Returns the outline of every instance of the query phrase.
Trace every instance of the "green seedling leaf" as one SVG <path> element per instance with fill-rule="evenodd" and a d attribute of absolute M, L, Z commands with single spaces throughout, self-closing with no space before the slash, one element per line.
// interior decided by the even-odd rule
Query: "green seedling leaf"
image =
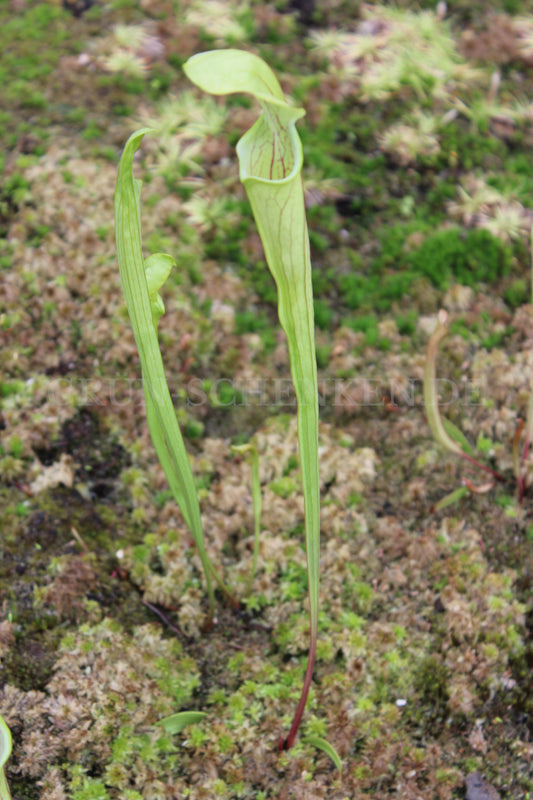
<path fill-rule="evenodd" d="M 11 800 L 11 796 L 4 770 L 5 765 L 11 755 L 12 747 L 12 739 L 10 730 L 2 717 L 0 715 L 0 800 Z"/>
<path fill-rule="evenodd" d="M 447 449 L 459 455 L 464 454 L 461 446 L 447 431 L 439 411 L 436 374 L 436 361 L 439 344 L 448 333 L 447 320 L 447 313 L 442 309 L 437 316 L 437 325 L 429 340 L 427 347 L 423 386 L 425 410 L 429 426 L 437 442 Z"/>
<path fill-rule="evenodd" d="M 187 726 L 198 723 L 207 716 L 207 712 L 191 711 L 183 711 L 160 720 L 157 724 L 162 725 L 168 734 L 174 734 L 179 733 Z"/>
<path fill-rule="evenodd" d="M 211 622 L 214 614 L 214 595 L 211 574 L 226 592 L 206 552 L 197 494 L 192 471 L 170 395 L 157 336 L 157 321 L 164 309 L 158 290 L 168 275 L 173 264 L 171 257 L 160 254 L 144 260 L 142 252 L 140 195 L 142 181 L 133 178 L 133 160 L 143 138 L 151 130 L 144 128 L 131 135 L 126 144 L 120 161 L 115 198 L 115 219 L 118 262 L 125 299 L 140 359 L 148 425 L 153 443 L 174 497 L 191 532 L 200 556 L 207 585 Z"/>
<path fill-rule="evenodd" d="M 465 486 L 463 486 L 455 490 L 447 495 L 438 502 L 434 506 L 432 510 L 435 512 L 440 511 L 447 507 L 457 503 L 469 493 L 469 489 Z"/>
<path fill-rule="evenodd" d="M 442 418 L 439 410 L 436 373 L 436 362 L 439 344 L 448 332 L 446 311 L 440 310 L 437 319 L 437 325 L 428 342 L 424 372 L 423 389 L 425 411 L 429 426 L 437 442 L 450 451 L 462 457 L 480 469 L 492 475 L 496 480 L 503 481 L 503 477 L 497 472 L 473 457 L 471 447 L 461 432 L 450 422 Z"/>
<path fill-rule="evenodd" d="M 472 456 L 474 455 L 474 451 L 470 444 L 460 429 L 452 422 L 448 418 L 443 418 L 442 420 L 445 431 L 462 449 L 466 453 Z"/>
<path fill-rule="evenodd" d="M 331 744 L 322 738 L 314 736 L 307 736 L 302 741 L 321 750 L 330 757 L 340 773 L 342 772 L 342 762 L 337 752 Z"/>
<path fill-rule="evenodd" d="M 175 263 L 174 259 L 170 255 L 159 253 L 152 255 L 145 259 L 144 265 L 148 291 L 150 297 L 154 296 L 164 284 L 168 278 Z"/>
<path fill-rule="evenodd" d="M 165 254 L 160 253 L 149 256 L 144 262 L 146 279 L 152 314 L 152 318 L 154 326 L 157 332 L 158 320 L 165 313 L 165 309 L 163 301 L 159 293 L 159 290 L 167 280 L 175 263 L 174 259 L 170 256 Z"/>
<path fill-rule="evenodd" d="M 205 91 L 216 95 L 240 92 L 251 94 L 261 104 L 262 114 L 237 143 L 241 180 L 247 192 L 270 270 L 277 285 L 279 319 L 287 337 L 291 372 L 297 400 L 298 437 L 304 499 L 306 544 L 310 609 L 310 647 L 302 694 L 287 738 L 280 743 L 281 748 L 290 748 L 295 740 L 311 684 L 318 634 L 320 524 L 319 520 L 320 500 L 318 460 L 318 396 L 310 251 L 301 174 L 303 161 L 302 146 L 294 124 L 305 114 L 304 109 L 292 107 L 285 99 L 277 78 L 265 62 L 251 53 L 231 49 L 201 53 L 188 60 L 184 66 L 186 75 Z"/>

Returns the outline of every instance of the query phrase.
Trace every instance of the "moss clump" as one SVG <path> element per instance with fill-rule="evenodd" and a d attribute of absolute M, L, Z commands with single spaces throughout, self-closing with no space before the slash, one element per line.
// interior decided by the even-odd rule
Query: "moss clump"
<path fill-rule="evenodd" d="M 270 323 L 265 312 L 252 310 L 244 310 L 235 313 L 235 333 L 239 335 L 255 332 L 261 332 L 270 327 Z"/>
<path fill-rule="evenodd" d="M 504 296 L 505 300 L 512 308 L 516 308 L 527 302 L 530 295 L 531 288 L 525 279 L 515 279 L 505 291 Z"/>
<path fill-rule="evenodd" d="M 443 290 L 452 280 L 475 288 L 481 282 L 492 283 L 509 271 L 511 257 L 510 250 L 488 231 L 480 229 L 472 230 L 465 234 L 460 228 L 450 228 L 428 236 L 419 248 L 410 257 L 411 267 L 419 274 L 427 276 L 434 285 Z"/>
<path fill-rule="evenodd" d="M 277 307 L 277 292 L 274 280 L 264 261 L 262 260 L 254 261 L 251 265 L 247 259 L 246 262 L 238 271 L 241 276 L 263 302 L 273 307 Z"/>
<path fill-rule="evenodd" d="M 444 720 L 448 712 L 449 691 L 448 693 L 449 670 L 436 655 L 428 655 L 421 661 L 414 675 L 413 685 L 419 694 L 423 706 L 422 715 L 428 721 Z"/>
<path fill-rule="evenodd" d="M 276 495 L 282 498 L 289 498 L 297 489 L 297 485 L 293 479 L 288 476 L 280 478 L 279 480 L 270 483 L 269 487 Z"/>
<path fill-rule="evenodd" d="M 314 302 L 314 313 L 316 326 L 321 330 L 325 330 L 331 327 L 331 325 L 333 318 L 333 312 L 325 300 L 317 299 Z"/>
<path fill-rule="evenodd" d="M 50 778 L 50 764 L 56 756 L 65 762 L 62 782 L 69 796 L 79 800 L 92 798 L 125 797 L 124 791 L 134 789 L 152 791 L 155 771 L 171 780 L 179 774 L 179 758 L 176 745 L 156 723 L 161 718 L 191 705 L 192 697 L 200 682 L 199 673 L 194 660 L 185 656 L 177 640 L 164 640 L 157 628 L 148 625 L 138 628 L 130 638 L 117 623 L 105 620 L 97 626 L 81 626 L 78 632 L 67 635 L 61 645 L 54 675 L 45 692 L 24 693 L 7 684 L 0 695 L 3 713 L 11 728 L 21 735 L 14 751 L 21 775 Z"/>

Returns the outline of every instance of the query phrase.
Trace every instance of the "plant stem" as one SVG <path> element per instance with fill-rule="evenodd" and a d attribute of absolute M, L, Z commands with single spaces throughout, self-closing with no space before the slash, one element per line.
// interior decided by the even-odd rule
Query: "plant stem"
<path fill-rule="evenodd" d="M 312 680 L 316 655 L 317 641 L 317 631 L 312 631 L 307 666 L 304 678 L 302 691 L 292 723 L 288 734 L 286 738 L 280 737 L 279 746 L 280 751 L 285 750 L 289 750 L 294 744 L 307 702 Z"/>

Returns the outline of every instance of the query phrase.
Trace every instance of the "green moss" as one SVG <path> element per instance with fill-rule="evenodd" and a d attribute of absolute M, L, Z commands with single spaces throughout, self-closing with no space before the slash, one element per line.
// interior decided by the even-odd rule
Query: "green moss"
<path fill-rule="evenodd" d="M 269 484 L 269 488 L 278 496 L 284 498 L 288 498 L 291 494 L 297 490 L 297 485 L 293 479 L 287 476 L 280 479 Z"/>
<path fill-rule="evenodd" d="M 370 610 L 375 598 L 375 593 L 373 588 L 367 583 L 360 581 L 354 581 L 351 586 L 350 591 L 351 592 L 355 603 L 360 611 L 366 613 Z"/>
<path fill-rule="evenodd" d="M 474 132 L 466 121 L 461 120 L 455 124 L 448 125 L 444 128 L 440 138 L 441 150 L 437 160 L 439 166 L 446 168 L 453 164 L 460 163 L 464 171 L 470 171 L 476 168 L 492 169 L 496 166 L 501 168 L 507 155 L 507 149 L 504 142 L 492 136 L 488 133 L 484 134 Z"/>
<path fill-rule="evenodd" d="M 481 340 L 480 346 L 488 350 L 495 348 L 501 348 L 504 344 L 506 339 L 514 333 L 514 328 L 511 326 L 506 326 L 504 330 L 496 331 L 492 332 L 487 336 Z"/>
<path fill-rule="evenodd" d="M 473 333 L 477 332 L 479 327 L 477 322 L 467 321 L 463 316 L 459 316 L 451 322 L 449 327 L 451 335 L 458 335 L 467 341 L 471 339 Z"/>
<path fill-rule="evenodd" d="M 283 471 L 283 476 L 289 475 L 293 470 L 298 469 L 299 465 L 299 460 L 297 455 L 293 453 L 289 457 Z"/>
<path fill-rule="evenodd" d="M 329 363 L 332 349 L 332 347 L 328 345 L 317 345 L 316 349 L 316 353 L 317 365 L 319 369 L 326 369 Z"/>
<path fill-rule="evenodd" d="M 110 796 L 106 790 L 104 782 L 100 780 L 84 777 L 79 781 L 73 782 L 73 791 L 71 795 L 72 800 L 110 800 Z"/>
<path fill-rule="evenodd" d="M 511 257 L 510 251 L 499 240 L 486 230 L 480 229 L 471 230 L 466 233 L 460 228 L 450 228 L 428 236 L 420 247 L 409 258 L 410 265 L 414 271 L 429 278 L 434 285 L 443 290 L 453 280 L 468 286 L 477 287 L 480 282 L 492 283 L 507 273 L 510 267 Z"/>
<path fill-rule="evenodd" d="M 23 391 L 25 386 L 23 381 L 17 380 L 13 380 L 11 381 L 4 381 L 0 382 L 0 396 L 4 398 L 15 395 L 19 394 Z"/>
<path fill-rule="evenodd" d="M 450 676 L 448 668 L 435 656 L 427 655 L 420 663 L 415 672 L 413 679 L 413 684 L 419 695 L 423 705 L 422 716 L 428 719 L 444 719 L 448 712 L 447 706 L 449 697 L 448 683 Z"/>
<path fill-rule="evenodd" d="M 342 320 L 342 325 L 348 327 L 357 332 L 363 332 L 368 335 L 370 333 L 375 331 L 377 333 L 378 320 L 375 314 L 363 314 L 352 317 L 348 317 Z"/>
<path fill-rule="evenodd" d="M 15 208 L 30 198 L 30 184 L 23 174 L 14 171 L 5 181 L 2 187 L 2 192 L 1 197 L 4 202 L 8 202 Z"/>
<path fill-rule="evenodd" d="M 3 55 L 0 71 L 0 79 L 4 88 L 4 107 L 17 109 L 17 116 L 4 115 L 5 128 L 0 133 L 4 145 L 13 146 L 12 136 L 13 128 L 19 114 L 24 117 L 29 113 L 35 114 L 48 107 L 47 96 L 51 73 L 58 63 L 62 55 L 72 51 L 71 40 L 68 27 L 70 17 L 59 5 L 44 3 L 36 3 L 22 9 L 14 15 L 7 5 L 0 13 L 0 50 Z"/>
<path fill-rule="evenodd" d="M 218 261 L 227 262 L 244 267 L 249 265 L 249 260 L 242 248 L 242 241 L 246 235 L 249 225 L 248 220 L 241 219 L 231 236 L 225 231 L 216 230 L 211 240 L 205 244 L 205 251 L 207 256 Z"/>
<path fill-rule="evenodd" d="M 212 407 L 217 408 L 221 408 L 233 406 L 240 406 L 243 402 L 243 394 L 233 383 L 230 379 L 219 379 L 209 393 L 209 399 Z"/>
<path fill-rule="evenodd" d="M 275 308 L 277 307 L 277 292 L 273 276 L 264 261 L 260 260 L 251 264 L 246 260 L 239 272 L 246 285 L 253 289 L 260 299 L 265 303 Z"/>
<path fill-rule="evenodd" d="M 191 440 L 196 440 L 200 439 L 204 435 L 205 427 L 203 423 L 199 420 L 191 419 L 186 420 L 187 421 L 183 427 L 183 432 L 186 437 Z"/>
<path fill-rule="evenodd" d="M 524 279 L 515 279 L 505 291 L 504 296 L 505 300 L 512 308 L 516 308 L 525 303 L 528 302 L 531 292 L 531 288 L 528 281 Z"/>
<path fill-rule="evenodd" d="M 242 334 L 262 331 L 270 327 L 270 322 L 265 312 L 254 310 L 245 310 L 235 313 L 235 333 L 240 335 Z"/>
<path fill-rule="evenodd" d="M 283 575 L 281 583 L 282 594 L 284 601 L 297 600 L 301 600 L 306 595 L 308 582 L 306 569 L 296 564 L 291 563 Z"/>

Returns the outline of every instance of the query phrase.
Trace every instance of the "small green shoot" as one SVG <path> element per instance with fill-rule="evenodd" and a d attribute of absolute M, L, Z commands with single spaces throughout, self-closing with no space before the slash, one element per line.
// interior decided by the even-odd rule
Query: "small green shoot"
<path fill-rule="evenodd" d="M 488 473 L 496 480 L 503 481 L 503 477 L 497 472 L 473 457 L 471 447 L 460 430 L 449 421 L 442 418 L 439 410 L 436 371 L 436 363 L 439 344 L 448 333 L 447 318 L 447 313 L 442 309 L 437 316 L 437 325 L 430 338 L 427 347 L 423 386 L 424 402 L 427 419 L 431 430 L 437 442 L 450 451 L 460 456 L 480 469 Z"/>
<path fill-rule="evenodd" d="M 0 715 L 0 800 L 11 800 L 11 796 L 4 769 L 6 763 L 11 755 L 12 747 L 12 739 L 10 730 L 2 717 Z"/>
<path fill-rule="evenodd" d="M 329 756 L 341 774 L 342 772 L 342 763 L 338 754 L 331 744 L 322 738 L 315 736 L 307 736 L 302 739 L 303 743 L 308 744 L 316 748 L 321 750 Z"/>
<path fill-rule="evenodd" d="M 461 500 L 468 494 L 468 490 L 466 486 L 461 486 L 445 496 L 432 507 L 432 512 L 438 512 L 448 507 L 457 503 Z"/>
<path fill-rule="evenodd" d="M 159 721 L 157 724 L 163 726 L 166 732 L 171 735 L 179 733 L 187 726 L 199 723 L 201 721 L 207 716 L 207 712 L 193 711 L 185 711 L 174 714 Z"/>
<path fill-rule="evenodd" d="M 445 448 L 458 455 L 463 456 L 465 452 L 461 446 L 446 429 L 439 411 L 438 402 L 436 371 L 436 362 L 439 344 L 448 332 L 446 311 L 441 310 L 438 315 L 436 328 L 430 337 L 427 347 L 423 386 L 425 411 L 430 428 L 437 442 Z"/>
<path fill-rule="evenodd" d="M 473 451 L 462 432 L 448 420 L 441 418 L 438 406 L 436 371 L 436 362 L 439 344 L 448 332 L 446 311 L 442 310 L 438 314 L 437 325 L 428 342 L 424 375 L 424 403 L 429 426 L 435 438 L 442 446 L 467 460 L 478 468 L 489 473 L 494 480 L 503 481 L 504 479 L 498 472 L 481 463 L 473 457 Z M 518 485 L 518 503 L 522 502 L 526 489 L 527 472 L 526 464 L 530 447 L 533 440 L 533 374 L 530 379 L 530 389 L 526 421 L 519 421 L 513 440 L 512 449 L 513 471 Z M 483 493 L 492 488 L 492 484 L 475 487 L 468 481 L 463 481 L 463 487 L 444 498 L 433 509 L 439 510 L 460 499 L 466 492 Z M 533 225 L 530 234 L 531 260 L 531 302 L 533 306 Z M 487 441 L 480 436 L 478 440 L 478 449 Z"/>
<path fill-rule="evenodd" d="M 442 418 L 442 422 L 445 430 L 449 437 L 457 443 L 467 455 L 474 456 L 474 450 L 460 429 L 447 418 Z"/>
<path fill-rule="evenodd" d="M 463 478 L 462 483 L 463 485 L 447 495 L 432 507 L 432 512 L 436 512 L 455 504 L 461 500 L 468 494 L 484 494 L 490 491 L 494 488 L 494 483 L 490 481 L 482 485 L 475 486 L 469 479 Z"/>

